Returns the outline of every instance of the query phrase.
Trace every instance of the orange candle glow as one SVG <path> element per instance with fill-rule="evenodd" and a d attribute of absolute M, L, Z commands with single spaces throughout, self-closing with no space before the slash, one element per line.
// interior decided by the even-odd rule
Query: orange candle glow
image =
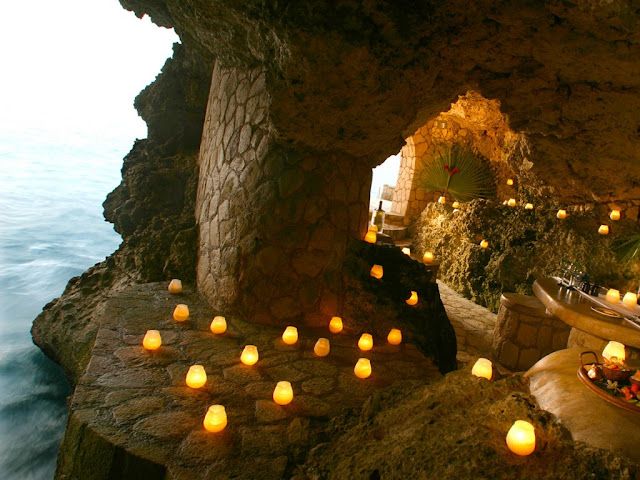
<path fill-rule="evenodd" d="M 203 424 L 205 429 L 210 432 L 215 433 L 222 431 L 227 425 L 227 418 L 226 414 L 225 407 L 221 405 L 211 405 L 208 409 L 204 419 Z"/>
<path fill-rule="evenodd" d="M 180 304 L 175 307 L 173 314 L 174 321 L 175 320 L 179 322 L 182 322 L 187 320 L 189 316 L 189 310 L 187 305 L 185 304 Z"/>
<path fill-rule="evenodd" d="M 369 230 L 365 236 L 364 240 L 368 243 L 372 243 L 372 244 L 376 243 L 377 237 L 377 235 L 375 231 Z"/>
<path fill-rule="evenodd" d="M 334 316 L 330 321 L 329 326 L 329 330 L 333 333 L 335 334 L 341 332 L 343 328 L 343 322 L 341 318 L 342 317 Z"/>
<path fill-rule="evenodd" d="M 298 339 L 298 332 L 296 327 L 292 326 L 287 326 L 285 330 L 282 335 L 282 339 L 285 344 L 292 345 L 296 343 Z"/>
<path fill-rule="evenodd" d="M 410 248 L 406 247 L 403 247 L 405 248 L 401 248 L 403 249 L 401 250 L 403 254 L 410 256 L 411 253 Z"/>
<path fill-rule="evenodd" d="M 526 456 L 532 453 L 535 449 L 535 433 L 533 425 L 526 421 L 516 420 L 506 436 L 506 442 L 509 449 L 514 453 L 521 456 Z"/>
<path fill-rule="evenodd" d="M 458 201 L 454 201 L 452 204 L 452 207 L 455 209 L 459 208 L 459 204 L 460 205 Z"/>
<path fill-rule="evenodd" d="M 484 238 L 479 244 L 482 249 L 484 249 L 488 248 L 489 244 Z"/>
<path fill-rule="evenodd" d="M 430 264 L 433 262 L 434 258 L 434 256 L 432 252 L 425 252 L 423 256 L 423 259 L 424 263 Z"/>
<path fill-rule="evenodd" d="M 507 178 L 506 184 L 509 186 L 513 186 L 514 182 L 513 179 L 509 178 L 508 180 Z"/>
<path fill-rule="evenodd" d="M 259 358 L 257 346 L 253 345 L 246 345 L 244 348 L 240 358 L 242 363 L 249 366 L 253 365 L 257 362 Z"/>
<path fill-rule="evenodd" d="M 293 397 L 293 392 L 292 387 L 290 382 L 286 381 L 281 381 L 277 383 L 277 384 L 273 392 L 273 401 L 279 405 L 287 405 L 292 401 Z"/>
<path fill-rule="evenodd" d="M 328 339 L 326 338 L 319 338 L 316 343 L 314 347 L 314 353 L 318 356 L 322 357 L 327 356 L 330 352 L 330 343 Z"/>
<path fill-rule="evenodd" d="M 182 292 L 182 284 L 181 280 L 177 279 L 172 279 L 169 284 L 168 287 L 168 291 L 172 294 L 178 294 Z"/>
<path fill-rule="evenodd" d="M 392 328 L 389 333 L 387 337 L 388 342 L 392 345 L 399 345 L 402 341 L 402 334 L 400 330 L 395 328 Z"/>
<path fill-rule="evenodd" d="M 637 295 L 631 292 L 627 292 L 624 296 L 622 302 L 626 305 L 630 307 L 635 307 L 637 303 Z"/>
<path fill-rule="evenodd" d="M 210 327 L 211 332 L 215 334 L 221 334 L 225 332 L 227 328 L 227 324 L 226 320 L 224 316 L 216 316 L 212 321 Z"/>
<path fill-rule="evenodd" d="M 526 203 L 525 208 L 524 206 L 525 210 L 533 210 L 534 207 L 532 203 Z"/>
<path fill-rule="evenodd" d="M 472 375 L 482 378 L 487 378 L 485 379 L 491 380 L 492 376 L 492 363 L 489 359 L 483 358 L 479 358 L 474 365 L 472 369 Z"/>
<path fill-rule="evenodd" d="M 142 342 L 143 346 L 146 350 L 157 350 L 161 346 L 162 342 L 161 336 L 158 330 L 148 330 L 145 335 Z"/>
<path fill-rule="evenodd" d="M 358 341 L 358 346 L 360 349 L 364 351 L 368 351 L 372 349 L 373 345 L 373 340 L 372 335 L 367 333 L 363 333 Z"/>
<path fill-rule="evenodd" d="M 619 210 L 612 210 L 609 215 L 611 220 L 615 221 L 619 220 L 621 215 Z"/>
<path fill-rule="evenodd" d="M 614 289 L 609 289 L 606 294 L 604 299 L 608 302 L 613 303 L 618 303 L 620 300 L 620 293 L 618 290 Z"/>
<path fill-rule="evenodd" d="M 438 203 L 443 204 L 447 203 L 446 202 L 446 200 L 445 196 L 440 196 L 438 200 Z"/>
<path fill-rule="evenodd" d="M 604 349 L 602 353 L 602 357 L 609 361 L 613 358 L 617 358 L 619 362 L 623 363 L 626 359 L 625 345 L 619 342 L 615 341 L 610 341 Z"/>
<path fill-rule="evenodd" d="M 507 203 L 508 206 L 510 207 L 514 207 L 516 204 L 516 200 L 514 198 L 510 198 Z"/>
<path fill-rule="evenodd" d="M 188 386 L 195 389 L 199 388 L 205 385 L 207 380 L 207 376 L 204 367 L 201 365 L 192 365 L 189 369 L 187 373 L 185 381 Z"/>
<path fill-rule="evenodd" d="M 375 278 L 380 280 L 383 276 L 383 267 L 380 265 L 375 264 L 377 265 L 373 265 L 370 271 L 370 275 Z"/>
<path fill-rule="evenodd" d="M 366 358 L 360 358 L 357 362 L 354 368 L 354 372 L 357 377 L 363 379 L 367 378 L 371 375 L 372 371 L 371 364 L 370 360 Z"/>
<path fill-rule="evenodd" d="M 566 210 L 562 209 L 560 209 L 559 211 L 558 209 L 557 215 L 556 215 L 558 219 L 564 219 L 567 217 L 567 213 Z"/>
<path fill-rule="evenodd" d="M 598 233 L 602 235 L 608 235 L 609 233 L 609 226 L 604 224 L 602 226 L 601 224 L 598 230 Z"/>
<path fill-rule="evenodd" d="M 418 300 L 418 295 L 416 291 L 411 291 L 411 295 L 406 301 L 407 304 L 411 306 L 413 306 L 417 304 Z"/>

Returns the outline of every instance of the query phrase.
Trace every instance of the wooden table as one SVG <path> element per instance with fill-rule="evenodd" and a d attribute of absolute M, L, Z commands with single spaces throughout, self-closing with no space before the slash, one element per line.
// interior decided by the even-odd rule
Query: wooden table
<path fill-rule="evenodd" d="M 603 305 L 610 309 L 614 309 L 613 305 L 607 303 L 602 295 L 596 299 L 577 291 L 572 291 L 558 284 L 558 278 L 546 277 L 535 281 L 533 287 L 534 293 L 552 314 L 572 327 L 572 331 L 569 340 L 569 346 L 579 346 L 594 350 L 599 353 L 609 340 L 614 340 L 620 342 L 627 346 L 631 358 L 640 358 L 640 329 L 635 328 L 622 318 L 614 318 L 594 311 L 592 307 Z M 628 316 L 640 314 L 640 305 L 633 308 L 620 304 L 615 309 L 620 313 Z"/>

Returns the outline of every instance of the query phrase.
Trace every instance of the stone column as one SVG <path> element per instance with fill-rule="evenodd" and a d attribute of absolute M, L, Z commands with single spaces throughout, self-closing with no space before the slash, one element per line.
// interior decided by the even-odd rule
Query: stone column
<path fill-rule="evenodd" d="M 196 215 L 199 225 L 199 244 L 197 274 L 198 288 L 217 309 L 240 309 L 248 319 L 261 323 L 285 324 L 295 321 L 314 325 L 325 324 L 328 316 L 335 315 L 341 302 L 342 282 L 342 265 L 349 237 L 363 237 L 365 232 L 372 169 L 361 161 L 343 154 L 316 151 L 278 141 L 268 114 L 270 100 L 263 70 L 226 69 L 215 63 L 199 159 L 200 171 Z"/>

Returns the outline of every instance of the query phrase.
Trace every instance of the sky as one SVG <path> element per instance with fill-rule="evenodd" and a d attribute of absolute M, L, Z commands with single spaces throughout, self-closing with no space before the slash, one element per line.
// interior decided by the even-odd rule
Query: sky
<path fill-rule="evenodd" d="M 3 135 L 20 134 L 26 131 L 35 131 L 54 136 L 77 135 L 117 135 L 127 131 L 139 138 L 146 138 L 146 127 L 133 108 L 133 99 L 145 86 L 152 82 L 171 52 L 171 44 L 179 39 L 172 30 L 156 27 L 146 17 L 139 19 L 131 12 L 124 10 L 117 0 L 31 0 L 4 3 L 2 7 L 3 26 L 0 30 L 0 43 L 3 47 L 0 81 L 0 131 Z"/>

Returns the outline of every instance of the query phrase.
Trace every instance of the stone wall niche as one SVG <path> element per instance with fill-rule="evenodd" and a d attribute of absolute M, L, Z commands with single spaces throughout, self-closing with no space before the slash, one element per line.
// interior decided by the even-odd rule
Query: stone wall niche
<path fill-rule="evenodd" d="M 245 70 L 224 68 L 215 63 L 199 159 L 200 170 L 196 214 L 199 225 L 199 244 L 197 274 L 198 288 L 216 308 L 223 310 L 239 310 L 250 320 L 260 323 L 283 324 L 295 321 L 314 325 L 325 324 L 327 317 L 338 314 L 342 298 L 342 266 L 349 238 L 363 237 L 366 223 L 372 169 L 348 155 L 319 152 L 278 141 L 268 114 L 270 99 L 263 69 Z"/>

